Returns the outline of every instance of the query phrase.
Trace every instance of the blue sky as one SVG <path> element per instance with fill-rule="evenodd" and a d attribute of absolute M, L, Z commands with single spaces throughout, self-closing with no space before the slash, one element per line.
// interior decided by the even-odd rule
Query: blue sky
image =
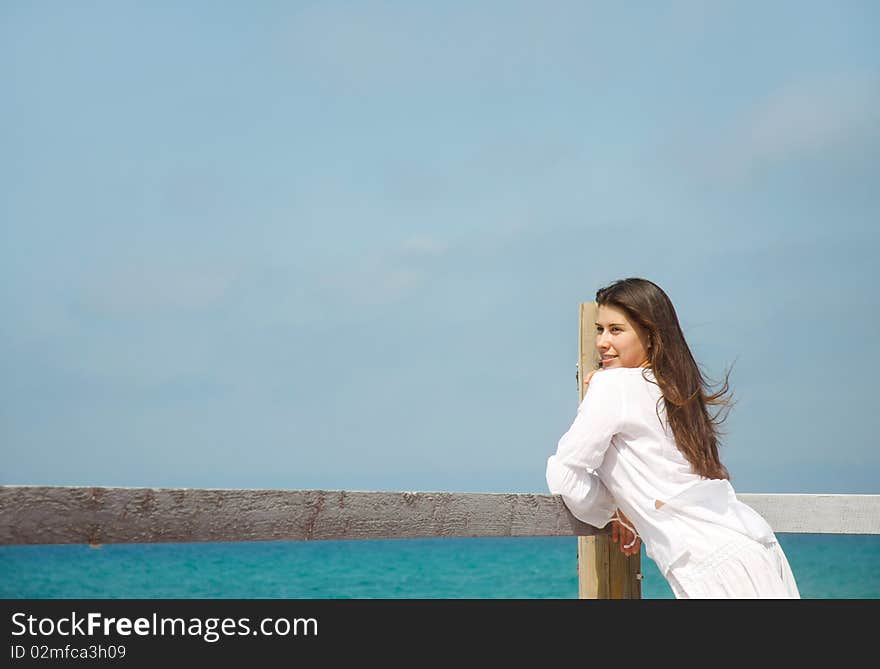
<path fill-rule="evenodd" d="M 718 381 L 729 367 L 737 404 L 728 420 L 722 454 L 739 492 L 880 493 L 879 423 L 873 369 L 880 332 L 878 285 L 880 110 L 879 9 L 874 2 L 795 3 L 387 2 L 4 2 L 0 8 L 0 345 L 0 484 L 545 492 L 544 465 L 576 412 L 577 305 L 614 279 L 638 275 L 659 283 L 672 298 L 691 348 L 709 378 Z"/>

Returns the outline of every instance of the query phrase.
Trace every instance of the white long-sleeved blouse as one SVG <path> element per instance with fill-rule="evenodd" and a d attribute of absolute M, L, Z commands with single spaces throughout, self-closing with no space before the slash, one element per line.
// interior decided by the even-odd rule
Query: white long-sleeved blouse
<path fill-rule="evenodd" d="M 618 507 L 627 516 L 643 540 L 647 554 L 665 575 L 678 559 L 688 555 L 700 560 L 729 538 L 732 530 L 764 543 L 771 543 L 777 540 L 767 522 L 749 506 L 738 500 L 729 481 L 705 478 L 695 473 L 677 446 L 667 420 L 662 394 L 650 367 L 602 369 L 594 374 L 572 425 L 558 442 L 557 452 L 547 460 L 546 479 L 551 493 L 561 495 L 566 505 L 575 517 L 596 527 L 605 527 Z"/>

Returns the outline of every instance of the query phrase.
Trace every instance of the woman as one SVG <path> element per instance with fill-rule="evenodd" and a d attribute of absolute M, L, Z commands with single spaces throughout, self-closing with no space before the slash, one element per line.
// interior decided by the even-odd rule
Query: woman
<path fill-rule="evenodd" d="M 614 538 L 621 537 L 621 547 L 627 555 L 638 551 L 641 540 L 678 598 L 799 598 L 799 592 L 787 560 L 770 526 L 757 512 L 737 499 L 718 453 L 718 412 L 710 418 L 708 406 L 729 407 L 727 378 L 720 392 L 711 395 L 685 340 L 672 303 L 663 290 L 649 280 L 628 277 L 597 291 L 596 346 L 602 357 L 602 369 L 589 373 L 586 392 L 571 428 L 559 439 L 557 453 L 548 459 L 546 476 L 551 493 L 560 495 L 574 516 L 598 528 L 614 520 Z"/>

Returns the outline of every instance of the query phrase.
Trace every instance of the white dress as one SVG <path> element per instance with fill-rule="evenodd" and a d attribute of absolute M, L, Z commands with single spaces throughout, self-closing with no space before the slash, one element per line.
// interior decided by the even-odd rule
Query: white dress
<path fill-rule="evenodd" d="M 649 367 L 603 369 L 594 374 L 571 428 L 560 438 L 556 454 L 548 458 L 546 475 L 551 494 L 559 494 L 575 517 L 598 528 L 605 527 L 619 507 L 641 536 L 648 557 L 654 561 L 678 598 L 799 598 L 799 593 L 791 568 L 770 526 L 758 513 L 738 499 L 728 480 L 706 479 L 694 473 L 688 461 L 678 449 L 668 423 L 662 394 Z"/>

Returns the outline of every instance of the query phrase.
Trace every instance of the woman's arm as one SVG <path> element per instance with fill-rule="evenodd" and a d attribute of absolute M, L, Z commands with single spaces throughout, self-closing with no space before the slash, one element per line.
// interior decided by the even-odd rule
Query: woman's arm
<path fill-rule="evenodd" d="M 576 417 L 568 430 L 558 441 L 556 457 L 572 467 L 583 467 L 593 472 L 601 465 L 612 438 L 620 430 L 623 419 L 623 393 L 618 380 L 612 374 L 593 371 L 588 375 L 586 383 L 591 384 L 578 408 Z"/>
<path fill-rule="evenodd" d="M 619 542 L 620 549 L 624 554 L 628 556 L 636 554 L 640 552 L 641 540 L 637 533 L 633 532 L 633 525 L 621 510 L 617 509 L 615 514 L 624 521 L 625 525 L 620 523 L 617 519 L 612 519 L 612 541 L 616 543 Z M 588 387 L 590 381 L 595 373 L 602 370 L 592 370 L 586 376 L 584 383 L 585 388 Z"/>
<path fill-rule="evenodd" d="M 546 479 L 551 494 L 561 495 L 566 506 L 572 514 L 581 521 L 598 528 L 605 527 L 617 509 L 616 501 L 595 473 L 592 473 L 581 467 L 574 467 L 555 455 L 548 458 L 546 472 Z"/>
<path fill-rule="evenodd" d="M 595 464 L 599 456 L 603 457 L 622 415 L 622 396 L 615 399 L 609 388 L 603 387 L 585 395 L 578 412 L 578 417 L 570 430 L 560 440 L 556 455 L 549 458 L 547 468 L 547 482 L 552 494 L 561 494 L 566 505 L 575 517 L 596 527 L 604 527 L 614 515 L 624 520 L 624 525 L 614 519 L 612 526 L 612 541 L 620 543 L 621 551 L 628 556 L 640 551 L 641 541 L 627 518 L 617 507 L 613 497 L 595 473 L 586 469 L 587 462 L 577 463 L 578 459 L 585 459 Z M 585 376 L 584 385 L 587 390 L 594 375 L 604 370 L 592 370 Z"/>
<path fill-rule="evenodd" d="M 604 527 L 610 520 L 617 508 L 614 498 L 595 473 L 602 461 L 614 433 L 618 431 L 622 415 L 620 392 L 610 377 L 599 383 L 594 381 L 594 387 L 587 392 L 578 408 L 577 416 L 569 429 L 559 440 L 556 454 L 548 458 L 546 476 L 551 493 L 561 495 L 566 505 L 575 517 L 596 527 Z M 594 376 L 595 370 L 587 378 L 587 383 Z"/>

